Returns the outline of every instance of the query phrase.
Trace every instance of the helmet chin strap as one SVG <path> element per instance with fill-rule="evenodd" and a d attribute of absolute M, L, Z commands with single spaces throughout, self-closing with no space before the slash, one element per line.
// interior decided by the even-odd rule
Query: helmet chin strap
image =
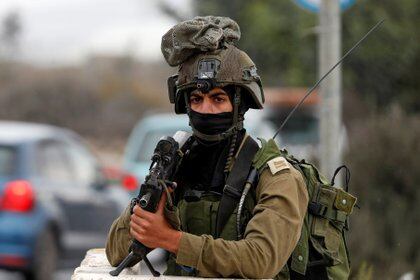
<path fill-rule="evenodd" d="M 239 119 L 240 94 L 240 88 L 236 86 L 233 101 L 233 119 L 232 126 L 227 130 L 221 133 L 213 135 L 205 134 L 195 129 L 191 121 L 190 122 L 190 126 L 192 127 L 193 135 L 205 141 L 214 142 L 223 141 L 221 140 L 227 139 L 232 136 L 236 134 L 237 132 L 243 128 L 243 119 Z M 186 107 L 187 114 L 190 115 L 191 107 L 190 109 L 188 98 L 185 92 L 184 96 Z"/>

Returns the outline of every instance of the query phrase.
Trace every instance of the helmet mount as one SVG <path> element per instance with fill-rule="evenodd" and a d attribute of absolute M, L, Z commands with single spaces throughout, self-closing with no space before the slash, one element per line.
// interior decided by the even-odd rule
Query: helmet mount
<path fill-rule="evenodd" d="M 196 88 L 202 92 L 208 92 L 214 88 L 216 87 L 216 81 L 215 79 L 221 63 L 219 60 L 215 59 L 204 59 L 199 61 L 198 65 L 197 76 Z"/>

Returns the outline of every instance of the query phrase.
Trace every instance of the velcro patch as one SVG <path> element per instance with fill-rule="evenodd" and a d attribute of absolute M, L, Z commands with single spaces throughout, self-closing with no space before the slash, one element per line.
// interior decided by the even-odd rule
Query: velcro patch
<path fill-rule="evenodd" d="M 290 166 L 286 159 L 283 157 L 279 156 L 267 162 L 268 167 L 269 167 L 271 172 L 273 175 L 282 170 L 289 169 L 290 169 Z"/>

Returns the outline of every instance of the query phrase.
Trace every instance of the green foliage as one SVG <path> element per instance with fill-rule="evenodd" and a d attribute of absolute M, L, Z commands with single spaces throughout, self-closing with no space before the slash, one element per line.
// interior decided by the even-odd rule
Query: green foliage
<path fill-rule="evenodd" d="M 376 23 L 383 18 L 387 20 L 381 29 L 374 33 L 343 65 L 345 89 L 357 92 L 373 106 L 382 109 L 394 102 L 400 102 L 407 111 L 420 111 L 420 98 L 417 98 L 417 92 L 420 87 L 420 73 L 416 66 L 420 64 L 420 33 L 417 29 L 420 24 L 420 6 L 417 0 L 359 0 L 352 8 L 343 13 L 343 52 L 347 50 Z M 256 62 L 266 86 L 311 86 L 317 78 L 317 48 L 316 27 L 318 23 L 317 15 L 304 11 L 291 1 L 265 0 L 214 0 L 210 1 L 194 0 L 197 13 L 204 16 L 210 14 L 228 16 L 236 20 L 241 27 L 242 35 L 239 47 L 245 50 Z"/>
<path fill-rule="evenodd" d="M 260 1 L 251 0 L 235 1 L 225 1 L 219 0 L 211 1 L 195 0 L 196 7 L 200 15 L 212 14 L 230 17 L 237 21 L 241 28 L 242 37 L 238 46 L 247 52 L 257 65 L 265 85 L 301 86 L 313 82 L 316 76 L 315 50 L 316 42 L 316 37 L 313 31 L 316 24 L 316 16 L 302 10 L 290 1 L 278 1 L 274 0 Z"/>
<path fill-rule="evenodd" d="M 419 275 L 420 269 L 420 229 L 419 224 L 420 202 L 420 174 L 419 170 L 420 162 L 420 117 L 404 115 L 399 108 L 395 109 L 387 115 L 376 116 L 354 124 L 350 132 L 350 147 L 347 161 L 352 172 L 351 191 L 358 196 L 361 209 L 356 209 L 351 221 L 351 230 L 349 236 L 351 256 L 356 268 L 362 259 L 374 266 L 376 275 L 375 279 L 396 279 L 404 273 L 413 270 Z M 384 271 L 387 277 L 383 277 Z"/>
<path fill-rule="evenodd" d="M 399 1 L 385 0 L 359 0 L 355 6 L 343 15 L 343 43 L 345 50 L 354 42 L 370 27 L 383 18 L 387 20 L 378 32 L 368 39 L 365 45 L 357 51 L 353 57 L 346 62 L 346 86 L 355 90 L 371 100 L 373 104 L 380 108 L 395 102 L 400 102 L 407 111 L 420 111 L 420 100 L 417 96 L 417 92 L 420 87 L 420 74 L 418 67 L 420 60 L 420 33 L 417 29 L 420 25 L 420 6 L 417 0 L 403 0 Z"/>

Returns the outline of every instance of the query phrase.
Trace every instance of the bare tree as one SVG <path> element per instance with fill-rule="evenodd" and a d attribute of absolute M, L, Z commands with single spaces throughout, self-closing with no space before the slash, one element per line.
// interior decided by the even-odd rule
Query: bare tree
<path fill-rule="evenodd" d="M 163 12 L 166 15 L 175 20 L 178 22 L 184 21 L 191 18 L 191 15 L 184 14 L 177 9 L 166 1 L 162 0 L 158 0 L 157 3 L 158 7 L 162 13 Z"/>
<path fill-rule="evenodd" d="M 16 58 L 19 48 L 19 41 L 21 36 L 22 30 L 22 26 L 20 14 L 16 11 L 10 11 L 5 17 L 2 21 L 1 40 L 0 44 L 1 42 L 4 57 L 7 59 L 11 59 Z"/>

